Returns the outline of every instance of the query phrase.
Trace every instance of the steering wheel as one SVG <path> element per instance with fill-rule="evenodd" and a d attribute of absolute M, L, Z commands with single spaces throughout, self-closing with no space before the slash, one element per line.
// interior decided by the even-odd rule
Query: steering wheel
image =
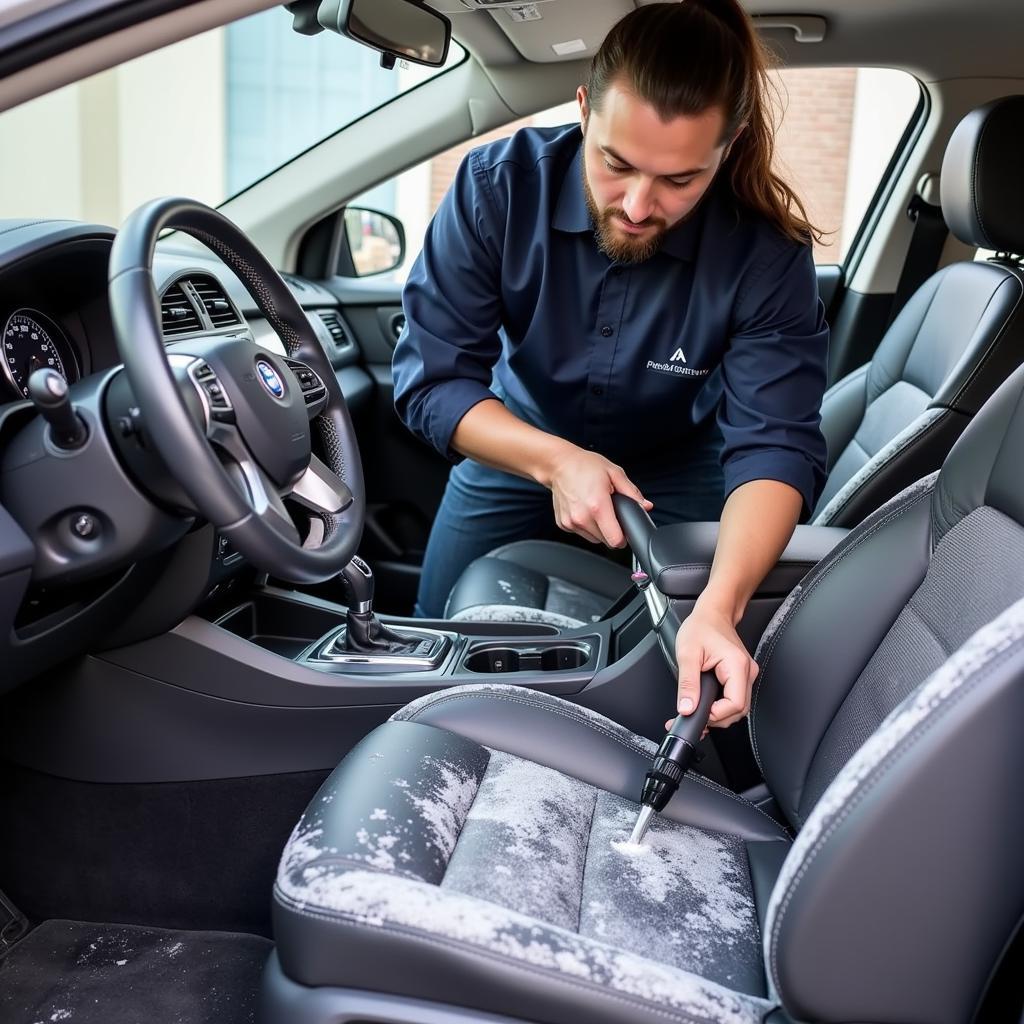
<path fill-rule="evenodd" d="M 279 578 L 298 583 L 322 582 L 336 575 L 352 558 L 361 539 L 365 510 L 361 462 L 350 415 L 333 369 L 304 311 L 278 273 L 242 231 L 217 211 L 187 198 L 166 198 L 148 202 L 132 213 L 119 231 L 111 252 L 108 291 L 116 341 L 148 438 L 194 506 L 253 564 Z M 237 275 L 286 347 L 286 359 L 255 344 L 247 335 L 200 337 L 165 346 L 153 275 L 155 241 L 164 229 L 181 230 L 205 244 Z M 284 502 L 309 520 L 303 539 Z M 324 460 L 312 454 L 311 422 L 319 431 Z"/>

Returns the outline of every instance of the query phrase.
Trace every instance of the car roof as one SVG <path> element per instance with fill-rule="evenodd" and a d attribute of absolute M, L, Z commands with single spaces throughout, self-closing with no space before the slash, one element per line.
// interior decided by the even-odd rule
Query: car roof
<path fill-rule="evenodd" d="M 1024 37 L 1024 2 L 1015 0 L 825 0 L 809 4 L 783 0 L 749 0 L 744 5 L 763 29 L 763 35 L 786 65 L 823 64 L 902 67 L 927 80 L 960 77 L 1021 75 Z M 526 63 L 550 63 L 591 57 L 612 24 L 646 0 L 543 0 L 531 5 L 539 19 L 522 22 L 512 15 L 508 5 L 469 10 L 466 5 L 493 4 L 495 0 L 428 0 L 429 5 L 451 17 L 454 35 L 485 66 L 496 67 Z M 578 40 L 584 45 L 560 56 L 552 47 Z M 801 26 L 801 42 L 792 25 L 801 21 L 810 22 Z"/>

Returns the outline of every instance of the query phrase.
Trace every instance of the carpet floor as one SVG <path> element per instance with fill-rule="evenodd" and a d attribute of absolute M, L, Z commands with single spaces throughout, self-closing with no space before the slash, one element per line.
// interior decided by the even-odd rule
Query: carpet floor
<path fill-rule="evenodd" d="M 257 936 L 224 932 L 180 931 L 120 925 L 51 920 L 39 925 L 0 961 L 0 1020 L 5 1024 L 251 1024 L 254 1019 L 260 974 L 273 943 Z"/>

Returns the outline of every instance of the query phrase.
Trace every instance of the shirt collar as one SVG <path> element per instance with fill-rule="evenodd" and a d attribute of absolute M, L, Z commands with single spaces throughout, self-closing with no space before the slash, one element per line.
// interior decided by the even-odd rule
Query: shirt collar
<path fill-rule="evenodd" d="M 583 188 L 582 169 L 582 142 L 563 178 L 551 226 L 557 230 L 570 233 L 593 232 L 593 226 L 587 206 Z M 695 259 L 700 235 L 704 209 L 709 203 L 702 201 L 693 215 L 682 224 L 668 232 L 663 239 L 660 251 L 677 259 L 691 261 Z M 709 200 L 711 196 L 705 196 L 705 200 Z"/>

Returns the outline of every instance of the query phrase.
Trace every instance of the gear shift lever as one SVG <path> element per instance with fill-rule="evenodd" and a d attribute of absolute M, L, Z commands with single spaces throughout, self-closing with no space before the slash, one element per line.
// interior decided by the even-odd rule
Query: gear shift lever
<path fill-rule="evenodd" d="M 358 654 L 412 654 L 422 642 L 423 637 L 404 634 L 383 625 L 376 617 L 372 608 L 374 585 L 373 573 L 368 564 L 356 555 L 342 571 L 341 575 L 349 595 L 349 605 L 346 617 L 344 648 L 348 652 Z"/>

